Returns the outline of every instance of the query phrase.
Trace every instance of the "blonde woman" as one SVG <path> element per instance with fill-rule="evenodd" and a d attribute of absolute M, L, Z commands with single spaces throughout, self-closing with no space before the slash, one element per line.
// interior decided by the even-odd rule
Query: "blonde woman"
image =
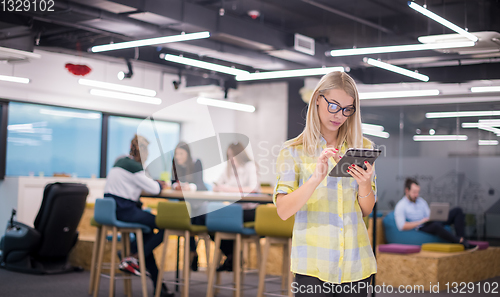
<path fill-rule="evenodd" d="M 376 201 L 376 189 L 374 167 L 366 163 L 366 171 L 358 166 L 351 165 L 348 171 L 352 177 L 339 178 L 327 176 L 348 148 L 372 148 L 373 144 L 362 136 L 359 97 L 355 82 L 350 76 L 342 72 L 332 72 L 322 77 L 315 89 L 309 103 L 305 129 L 299 136 L 285 143 L 277 159 L 277 169 L 278 177 L 273 199 L 279 215 L 284 221 L 295 214 L 295 222 L 292 241 L 291 270 L 296 276 L 296 280 L 291 289 L 296 296 L 344 296 L 367 296 L 367 288 L 372 275 L 376 273 L 376 261 L 373 254 L 363 217 L 370 214 Z M 308 288 L 322 288 L 318 290 L 308 290 Z"/>

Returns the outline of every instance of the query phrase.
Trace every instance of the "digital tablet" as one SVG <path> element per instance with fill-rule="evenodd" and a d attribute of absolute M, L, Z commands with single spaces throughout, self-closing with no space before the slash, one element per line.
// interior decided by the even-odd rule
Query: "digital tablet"
<path fill-rule="evenodd" d="M 372 165 L 381 153 L 382 151 L 379 149 L 359 149 L 349 148 L 346 152 L 342 157 L 334 168 L 330 171 L 329 176 L 334 177 L 352 177 L 347 171 L 352 164 L 362 167 L 364 169 L 366 169 L 365 161 L 367 161 Z"/>

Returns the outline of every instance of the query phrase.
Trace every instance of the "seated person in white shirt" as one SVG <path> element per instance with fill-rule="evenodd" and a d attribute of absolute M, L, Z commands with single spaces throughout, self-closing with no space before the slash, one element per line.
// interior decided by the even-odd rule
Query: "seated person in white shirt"
<path fill-rule="evenodd" d="M 104 192 L 104 197 L 116 200 L 116 218 L 121 221 L 141 224 L 146 225 L 151 228 L 152 232 L 143 234 L 145 261 L 145 265 L 150 277 L 153 282 L 155 289 L 157 284 L 158 270 L 153 251 L 163 240 L 164 229 L 155 234 L 152 229 L 157 229 L 154 215 L 141 209 L 140 195 L 142 191 L 154 194 L 159 194 L 164 186 L 163 182 L 153 180 L 146 175 L 142 165 L 148 157 L 148 141 L 142 136 L 136 134 L 131 143 L 130 151 L 130 155 L 118 158 L 107 176 Z M 134 243 L 131 247 L 132 254 L 124 258 L 119 266 L 120 270 L 134 274 L 140 275 L 138 263 L 137 247 Z M 174 293 L 169 291 L 165 283 L 163 282 L 160 297 L 173 297 Z"/>
<path fill-rule="evenodd" d="M 447 222 L 429 221 L 430 209 L 427 203 L 423 198 L 419 197 L 420 186 L 416 180 L 408 177 L 405 182 L 405 195 L 396 205 L 394 215 L 397 227 L 401 231 L 411 230 L 414 229 L 435 235 L 451 243 L 462 243 L 466 249 L 472 249 L 477 247 L 464 239 L 465 229 L 465 216 L 461 208 L 457 207 L 450 210 Z M 445 225 L 452 225 L 453 223 L 457 236 L 454 235 L 444 228 Z"/>
<path fill-rule="evenodd" d="M 212 191 L 225 192 L 239 192 L 248 193 L 260 191 L 260 184 L 259 182 L 257 168 L 255 164 L 247 155 L 242 144 L 238 142 L 230 145 L 227 151 L 227 156 L 228 164 L 227 168 L 217 181 Z M 232 271 L 233 246 L 235 241 L 231 240 L 222 240 L 220 248 L 222 252 L 226 255 L 226 259 L 223 265 L 218 268 L 217 271 Z M 243 210 L 243 218 L 244 222 L 248 222 L 255 221 L 255 209 L 259 203 L 241 203 Z M 234 173 L 233 164 L 235 166 L 237 175 Z"/>

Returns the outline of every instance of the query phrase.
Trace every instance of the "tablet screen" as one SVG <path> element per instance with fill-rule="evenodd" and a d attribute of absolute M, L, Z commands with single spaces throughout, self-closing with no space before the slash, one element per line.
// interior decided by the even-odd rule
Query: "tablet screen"
<path fill-rule="evenodd" d="M 366 169 L 366 165 L 363 163 L 366 161 L 373 165 L 374 162 L 382 152 L 378 149 L 349 149 L 343 157 L 339 161 L 335 167 L 330 171 L 329 176 L 336 177 L 352 177 L 347 171 L 352 164 L 362 167 L 364 169 Z"/>

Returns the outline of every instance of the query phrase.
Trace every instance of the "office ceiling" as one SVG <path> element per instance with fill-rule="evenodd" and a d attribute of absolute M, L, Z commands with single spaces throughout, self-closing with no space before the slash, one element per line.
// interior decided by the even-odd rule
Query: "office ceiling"
<path fill-rule="evenodd" d="M 419 36 L 455 33 L 409 8 L 406 0 L 161 0 L 79 0 L 65 1 L 54 1 L 55 12 L 0 12 L 0 46 L 22 50 L 31 51 L 37 46 L 52 50 L 88 52 L 90 46 L 138 39 L 210 30 L 211 37 L 207 39 L 107 52 L 94 55 L 134 59 L 163 66 L 168 71 L 216 81 L 232 81 L 232 76 L 212 72 L 165 61 L 159 58 L 159 53 L 172 53 L 251 71 L 266 71 L 341 65 L 350 68 L 350 74 L 358 81 L 366 84 L 383 83 L 412 82 L 416 80 L 376 68 L 370 67 L 362 61 L 364 56 L 334 57 L 324 55 L 328 50 L 390 45 L 417 44 Z M 457 52 L 426 51 L 368 55 L 428 75 L 431 81 L 447 83 L 486 79 L 500 79 L 500 6 L 500 0 L 416 0 L 419 5 L 427 4 L 427 8 L 470 32 L 476 32 L 480 40 L 476 47 Z M 315 54 L 309 55 L 296 51 L 293 46 L 295 32 L 315 39 Z M 258 11 L 260 15 L 254 19 L 248 13 L 253 10 Z"/>

